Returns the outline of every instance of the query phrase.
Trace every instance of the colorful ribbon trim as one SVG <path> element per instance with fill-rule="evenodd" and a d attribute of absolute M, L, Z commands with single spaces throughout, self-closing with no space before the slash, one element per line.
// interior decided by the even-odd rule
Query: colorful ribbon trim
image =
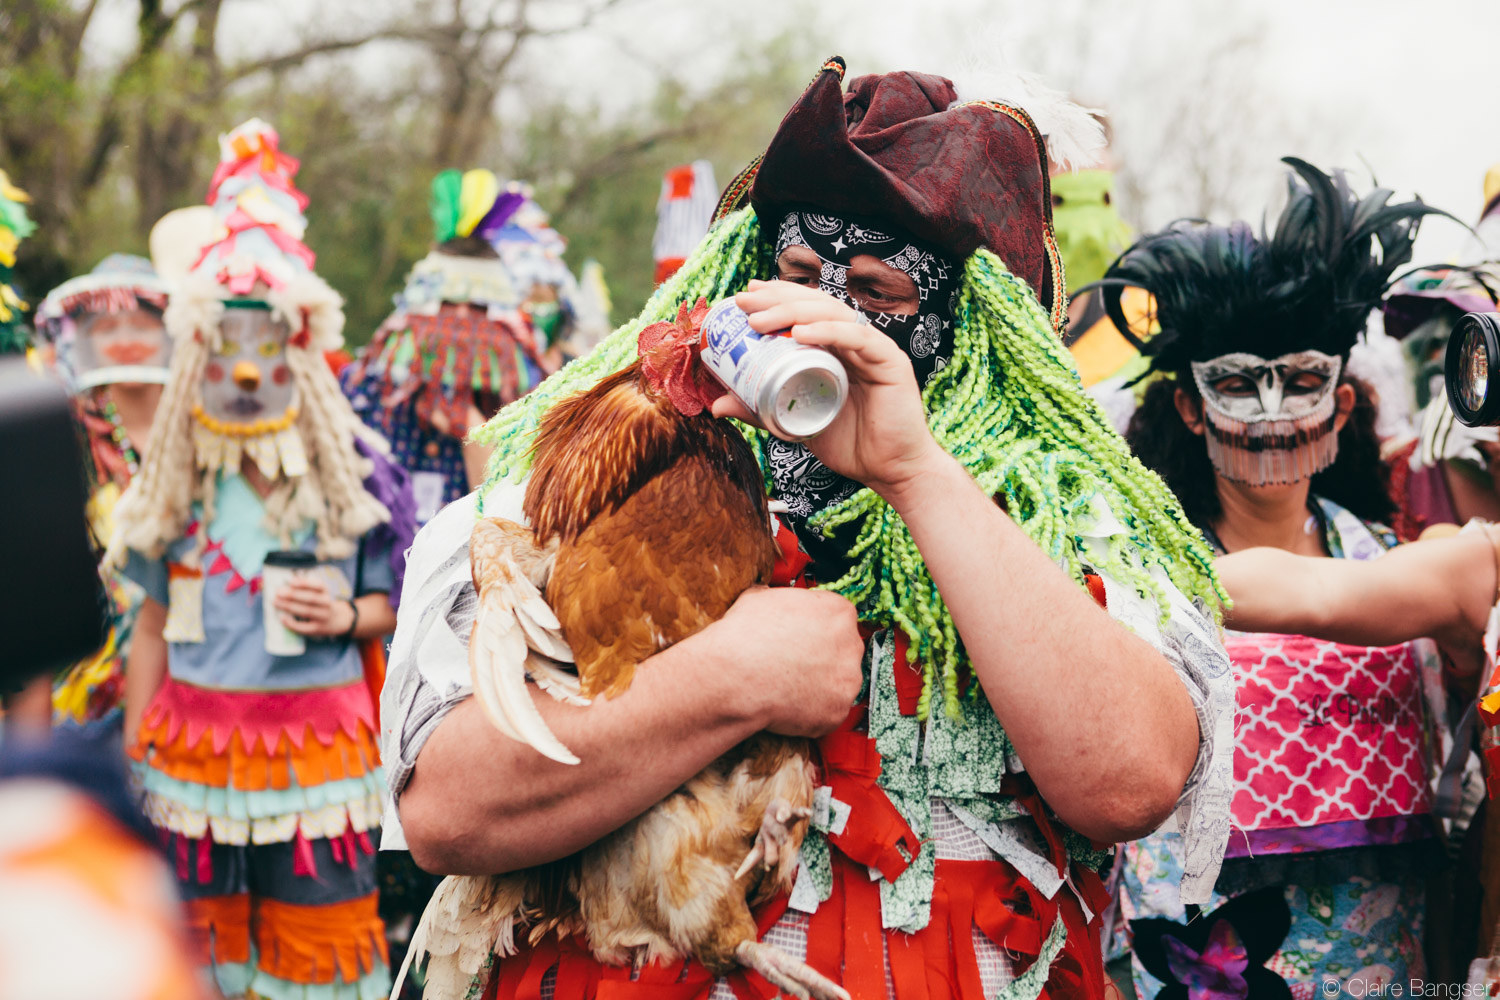
<path fill-rule="evenodd" d="M 374 732 L 374 711 L 371 695 L 363 680 L 339 687 L 292 691 L 235 691 L 197 687 L 169 677 L 165 680 L 145 712 L 142 727 L 162 728 L 166 743 L 176 741 L 183 734 L 187 749 L 195 749 L 206 736 L 213 754 L 223 754 L 234 736 L 238 736 L 246 753 L 273 754 L 284 740 L 300 751 L 310 737 L 326 747 L 332 746 L 338 733 L 357 742 L 365 732 Z"/>

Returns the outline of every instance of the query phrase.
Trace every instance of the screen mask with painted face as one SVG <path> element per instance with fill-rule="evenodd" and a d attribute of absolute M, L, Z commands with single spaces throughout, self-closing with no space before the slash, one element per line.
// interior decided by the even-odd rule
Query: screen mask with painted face
<path fill-rule="evenodd" d="M 207 416 L 227 427 L 243 430 L 264 422 L 277 422 L 296 412 L 297 389 L 286 359 L 287 324 L 272 317 L 270 310 L 255 308 L 227 308 L 220 325 L 220 343 L 205 367 L 202 389 L 202 409 Z"/>
<path fill-rule="evenodd" d="M 1338 451 L 1336 389 L 1342 369 L 1342 358 L 1309 349 L 1268 359 L 1242 351 L 1192 364 L 1193 377 L 1205 405 L 1207 451 L 1215 470 L 1227 479 L 1252 486 L 1300 482 L 1331 465 Z"/>
<path fill-rule="evenodd" d="M 72 339 L 72 366 L 77 374 L 77 388 L 88 389 L 111 384 L 165 384 L 169 370 L 171 346 L 160 311 L 140 307 L 117 311 L 78 314 L 74 319 L 75 333 Z"/>
<path fill-rule="evenodd" d="M 298 388 L 287 358 L 288 327 L 265 308 L 231 306 L 222 313 L 219 344 L 204 366 L 200 403 L 193 408 L 195 449 L 200 469 L 237 474 L 244 459 L 252 460 L 267 479 L 305 475 L 309 466 L 297 423 L 299 408 Z"/>

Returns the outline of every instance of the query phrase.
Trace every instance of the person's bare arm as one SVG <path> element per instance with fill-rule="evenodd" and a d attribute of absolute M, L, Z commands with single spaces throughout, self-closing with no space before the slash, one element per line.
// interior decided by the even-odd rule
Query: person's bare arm
<path fill-rule="evenodd" d="M 25 733 L 36 736 L 45 736 L 51 727 L 52 713 L 52 687 L 50 674 L 44 674 L 34 678 L 14 694 L 3 699 L 3 715 L 5 728 L 12 733 Z"/>
<path fill-rule="evenodd" d="M 144 600 L 133 627 L 130 648 L 126 661 L 124 703 L 124 737 L 127 748 L 134 745 L 141 719 L 145 709 L 167 675 L 168 663 L 168 647 L 163 635 L 166 616 L 166 607 L 149 597 Z"/>
<path fill-rule="evenodd" d="M 1400 546 L 1372 562 L 1299 556 L 1274 548 L 1247 549 L 1218 559 L 1215 567 L 1234 604 L 1225 614 L 1225 626 L 1247 631 L 1301 634 L 1358 645 L 1387 646 L 1423 637 L 1435 638 L 1458 667 L 1468 672 L 1478 668 L 1479 643 L 1496 594 L 1496 555 L 1490 529 Z"/>
<path fill-rule="evenodd" d="M 753 283 L 735 298 L 755 329 L 768 332 L 790 328 L 794 340 L 836 351 L 851 379 L 848 400 L 836 420 L 807 445 L 825 465 L 878 491 L 904 519 L 950 612 L 990 703 L 1042 795 L 1064 824 L 1099 841 L 1126 841 L 1154 830 L 1176 805 L 1197 760 L 1200 730 L 1192 698 L 1164 656 L 1119 625 L 1031 541 L 931 436 L 910 361 L 893 340 L 862 320 L 849 306 L 816 290 L 788 282 Z M 716 416 L 754 417 L 728 395 L 713 404 Z"/>
<path fill-rule="evenodd" d="M 489 874 L 538 865 L 580 850 L 642 813 L 739 742 L 766 728 L 791 735 L 820 735 L 844 720 L 860 687 L 862 646 L 851 605 L 840 597 L 819 592 L 781 589 L 747 591 L 724 619 L 643 663 L 626 693 L 582 708 L 564 705 L 532 689 L 547 725 L 582 761 L 577 765 L 558 764 L 493 729 L 471 698 L 460 704 L 441 722 L 418 754 L 416 765 L 397 807 L 413 858 L 428 871 L 459 874 Z"/>
<path fill-rule="evenodd" d="M 480 443 L 470 435 L 487 421 L 485 417 L 472 402 L 467 410 L 467 429 L 458 435 L 462 440 L 461 450 L 467 481 L 471 489 L 478 489 L 486 482 L 488 461 L 493 449 L 491 445 Z M 452 433 L 454 429 L 443 410 L 436 410 L 432 417 L 433 426 L 443 433 Z"/>
<path fill-rule="evenodd" d="M 1144 835 L 1159 826 L 1176 804 L 1197 759 L 1199 736 L 1196 712 L 1188 692 L 1166 659 L 1145 641 L 1129 633 L 1050 560 L 946 453 L 938 453 L 925 470 L 888 498 L 908 526 L 947 605 L 988 698 L 1042 796 L 1067 826 L 1099 841 L 1118 842 Z"/>

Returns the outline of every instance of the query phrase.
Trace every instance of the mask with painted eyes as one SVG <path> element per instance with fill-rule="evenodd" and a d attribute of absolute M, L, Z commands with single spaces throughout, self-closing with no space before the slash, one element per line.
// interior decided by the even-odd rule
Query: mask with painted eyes
<path fill-rule="evenodd" d="M 1336 389 L 1343 365 L 1342 358 L 1309 349 L 1268 359 L 1249 353 L 1234 353 L 1192 364 L 1193 377 L 1204 403 L 1206 448 L 1216 471 L 1225 478 L 1251 486 L 1299 482 L 1330 466 L 1337 456 Z"/>
<path fill-rule="evenodd" d="M 1112 193 L 1113 173 L 1103 170 L 1062 171 L 1050 179 L 1054 229 L 1059 253 L 1062 258 L 1069 292 L 1102 278 L 1108 267 L 1131 242 L 1132 231 L 1119 215 L 1113 203 Z"/>
<path fill-rule="evenodd" d="M 202 387 L 202 413 L 230 432 L 246 433 L 258 425 L 288 423 L 295 417 L 297 390 L 285 353 L 289 330 L 284 322 L 274 319 L 266 308 L 225 308 L 220 326 L 220 343 L 205 365 Z"/>
<path fill-rule="evenodd" d="M 166 382 L 170 363 L 171 345 L 159 311 L 147 307 L 122 310 L 79 314 L 74 318 L 75 332 L 71 339 L 71 366 L 77 374 L 77 388 L 81 390 L 109 384 L 129 383 L 142 384 L 162 384 Z"/>

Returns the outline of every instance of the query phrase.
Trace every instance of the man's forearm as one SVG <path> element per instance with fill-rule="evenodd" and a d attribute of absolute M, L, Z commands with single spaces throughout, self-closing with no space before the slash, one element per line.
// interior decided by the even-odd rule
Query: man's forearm
<path fill-rule="evenodd" d="M 1198 726 L 1191 698 L 1163 656 L 1119 625 L 1045 555 L 973 481 L 958 463 L 945 455 L 892 502 L 908 526 L 947 605 L 988 698 L 1040 791 L 1060 817 L 1080 832 L 1104 841 L 1141 833 L 1161 821 L 1191 771 L 1198 748 Z"/>
<path fill-rule="evenodd" d="M 396 624 L 396 616 L 387 593 L 373 592 L 354 599 L 353 604 L 357 609 L 358 617 L 351 637 L 357 641 L 363 641 L 392 634 Z"/>
<path fill-rule="evenodd" d="M 556 763 L 496 731 L 471 698 L 458 706 L 440 724 L 421 751 L 398 809 L 414 857 L 427 870 L 457 874 L 490 874 L 537 865 L 578 851 L 640 815 L 711 762 L 761 728 L 750 693 L 725 691 L 709 634 L 699 633 L 642 664 L 630 689 L 614 699 L 599 699 L 585 709 L 564 705 L 532 689 L 532 694 L 549 727 L 582 761 L 575 766 Z"/>

